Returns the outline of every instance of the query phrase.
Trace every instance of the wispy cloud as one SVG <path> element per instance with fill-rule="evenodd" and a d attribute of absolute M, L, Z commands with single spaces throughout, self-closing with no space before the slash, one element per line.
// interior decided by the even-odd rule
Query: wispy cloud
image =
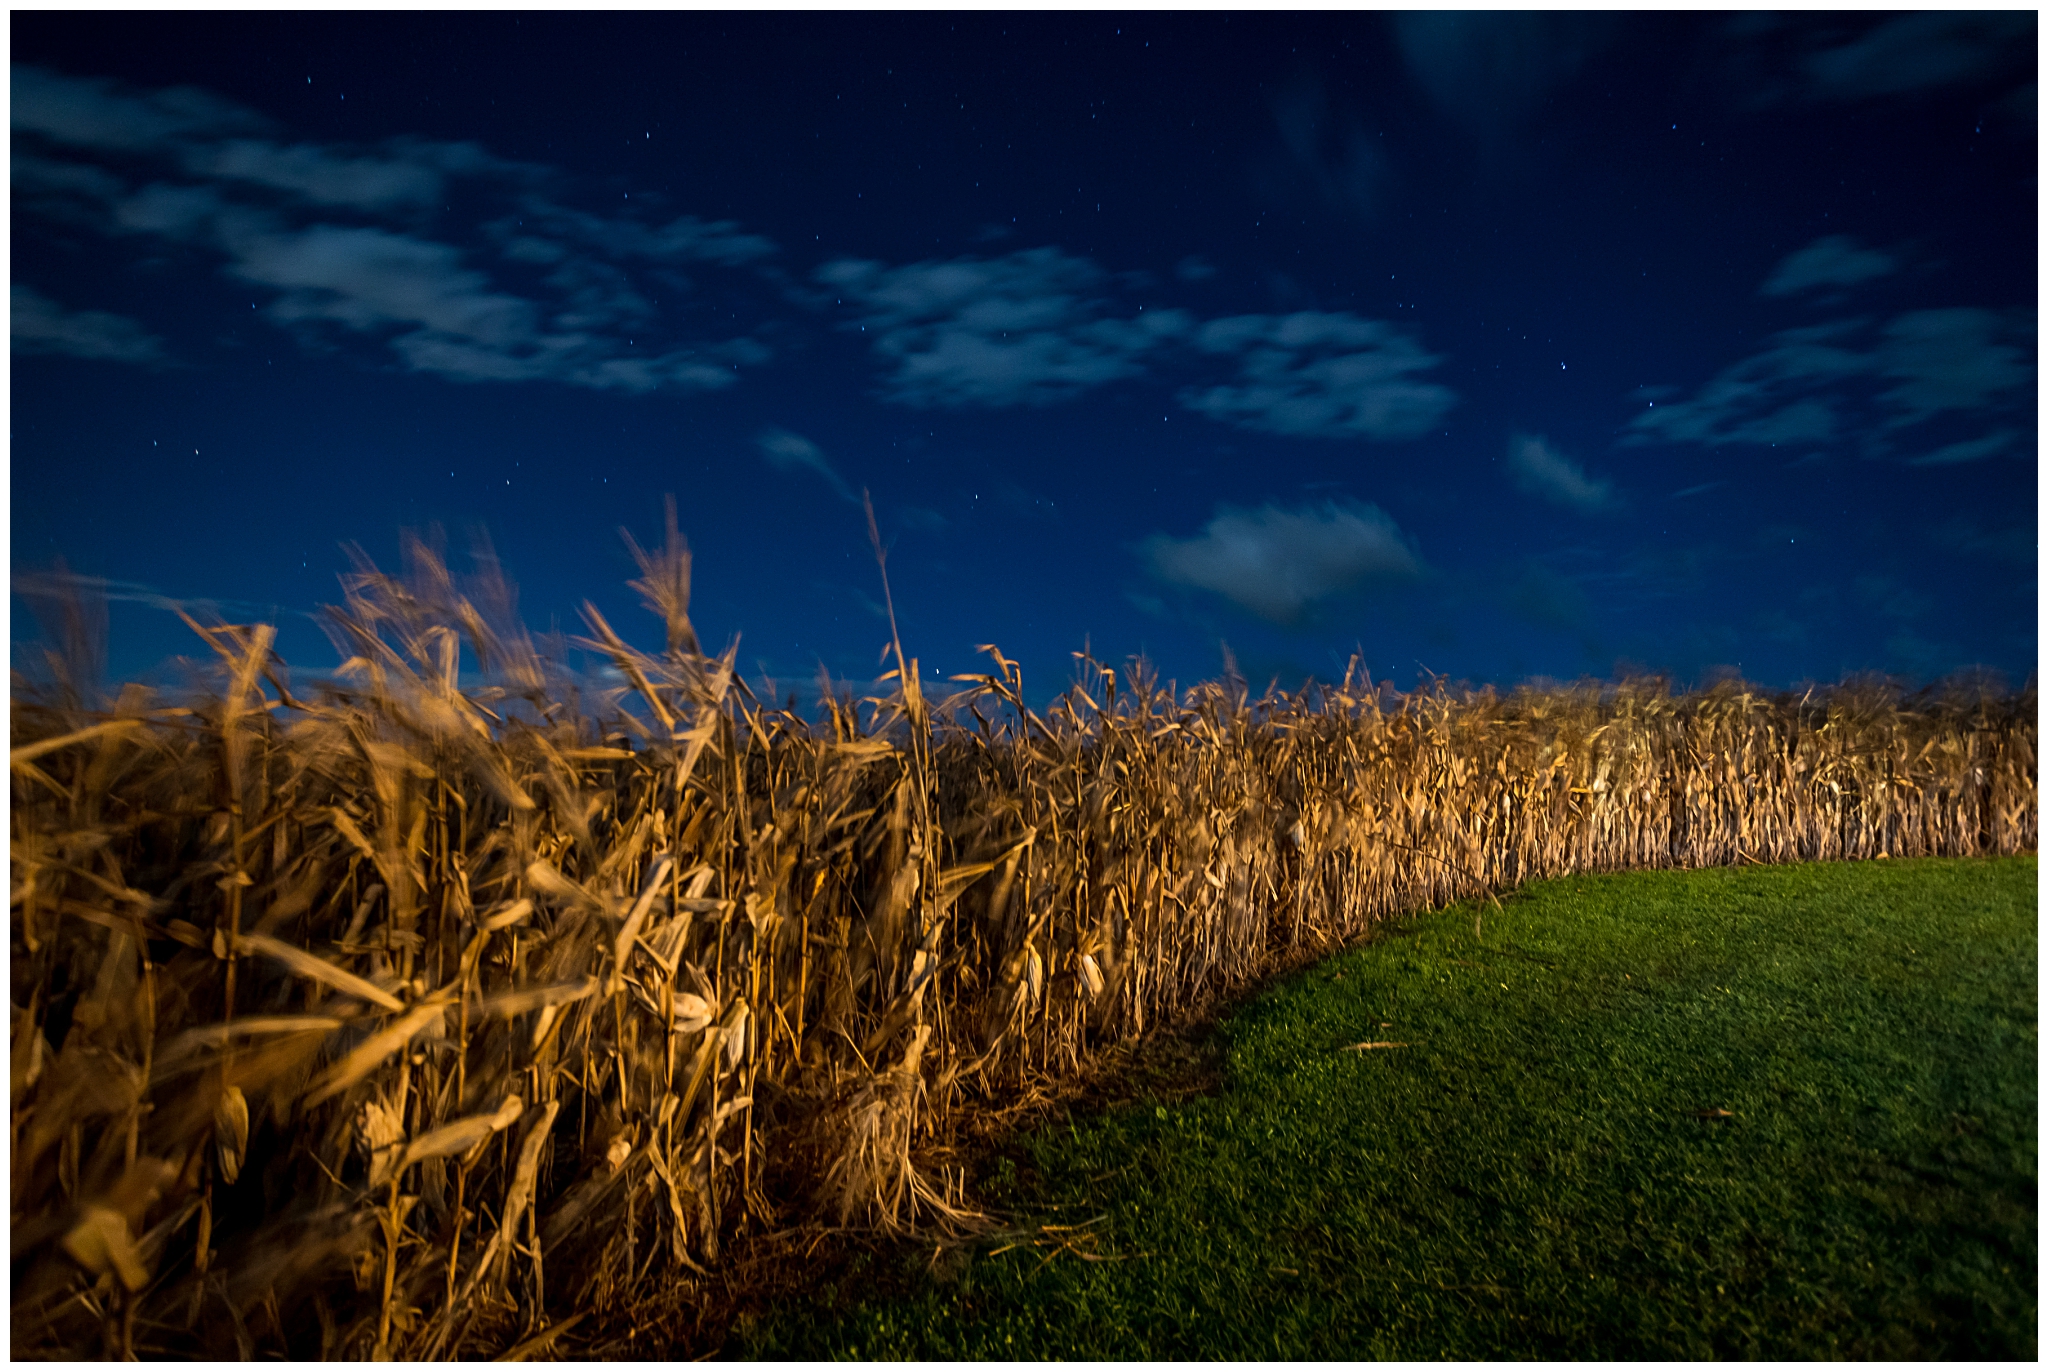
<path fill-rule="evenodd" d="M 1895 411 L 1895 423 L 1905 426 L 1947 411 L 1968 411 L 1986 408 L 2004 393 L 2028 384 L 2035 376 L 2032 359 L 2021 344 L 2032 340 L 2034 315 L 2004 316 L 1986 309 L 1960 308 L 1916 311 L 1898 316 L 1886 326 L 1872 360 L 1878 374 L 1895 383 L 1879 397 Z"/>
<path fill-rule="evenodd" d="M 950 527 L 951 521 L 938 511 L 922 506 L 907 505 L 897 507 L 892 513 L 893 521 L 904 529 L 926 533 L 940 533 Z"/>
<path fill-rule="evenodd" d="M 407 158 L 346 156 L 312 145 L 283 146 L 260 140 L 231 140 L 188 149 L 182 160 L 187 170 L 205 178 L 246 183 L 289 193 L 313 205 L 343 207 L 366 211 L 419 208 L 438 204 L 447 180 L 438 166 Z"/>
<path fill-rule="evenodd" d="M 13 71 L 12 127 L 75 151 L 153 154 L 166 159 L 198 178 L 264 188 L 313 205 L 373 211 L 430 207 L 440 203 L 450 176 L 544 179 L 544 168 L 498 160 L 476 144 L 405 137 L 388 140 L 373 150 L 279 141 L 273 120 L 194 87 L 135 92 L 103 80 L 72 78 L 34 67 L 14 66 Z"/>
<path fill-rule="evenodd" d="M 1906 312 L 1874 329 L 1870 320 L 1848 320 L 1776 333 L 1761 350 L 1723 370 L 1690 397 L 1649 407 L 1634 418 L 1623 443 L 1809 445 L 1830 442 L 1856 427 L 1873 456 L 1890 450 L 1899 431 L 1944 415 L 1976 416 L 2000 413 L 2015 406 L 2034 375 L 2031 354 L 2033 312 L 1962 308 Z"/>
<path fill-rule="evenodd" d="M 1269 504 L 1250 511 L 1224 507 L 1195 537 L 1180 539 L 1156 533 L 1139 548 L 1150 571 L 1161 580 L 1216 593 L 1263 618 L 1281 624 L 1296 622 L 1314 602 L 1366 583 L 1410 578 L 1420 573 L 1421 561 L 1394 521 L 1374 505 L 1328 502 L 1290 508 Z"/>
<path fill-rule="evenodd" d="M 12 209 L 15 215 L 88 232 L 105 232 L 109 208 L 127 192 L 124 180 L 91 166 L 28 154 L 17 139 L 11 166 Z"/>
<path fill-rule="evenodd" d="M 1984 460 L 2008 451 L 2014 446 L 2019 436 L 2015 430 L 2003 429 L 1979 439 L 1958 442 L 1945 445 L 1921 456 L 1909 460 L 1908 466 L 1934 466 L 1953 465 Z"/>
<path fill-rule="evenodd" d="M 320 225 L 291 230 L 258 217 L 231 213 L 214 220 L 212 237 L 227 254 L 229 275 L 274 291 L 268 317 L 291 326 L 337 325 L 353 332 L 385 336 L 391 349 L 413 369 L 467 382 L 553 381 L 598 390 L 643 393 L 659 389 L 712 390 L 733 385 L 739 364 L 764 360 L 766 350 L 746 340 L 666 347 L 618 336 L 635 312 L 612 291 L 593 294 L 579 272 L 563 269 L 552 276 L 559 293 L 551 315 L 542 303 L 499 287 L 454 246 L 384 229 Z"/>
<path fill-rule="evenodd" d="M 1932 529 L 1930 533 L 1936 544 L 1963 553 L 1985 556 L 2016 565 L 2033 565 L 2038 558 L 2038 524 L 2033 521 L 1988 530 L 1969 516 L 1957 516 Z"/>
<path fill-rule="evenodd" d="M 1986 98 L 1976 107 L 1984 117 L 2001 116 L 2032 130 L 2034 119 L 2035 16 L 2030 10 L 2001 11 L 1932 11 L 1887 15 L 1834 14 L 1817 23 L 1812 18 L 1753 11 L 1734 16 L 1723 28 L 1716 61 L 1726 93 L 1738 107 L 1756 110 L 1792 103 L 1846 103 L 1909 97 L 1938 90 L 1976 88 Z"/>
<path fill-rule="evenodd" d="M 1428 432 L 1457 400 L 1447 387 L 1413 378 L 1441 361 L 1392 324 L 1336 313 L 1234 316 L 1199 324 L 1182 309 L 1154 309 L 1119 315 L 1107 295 L 1110 275 L 1094 262 L 1045 247 L 996 258 L 961 258 L 891 267 L 874 261 L 844 259 L 828 263 L 814 274 L 837 302 L 859 310 L 854 326 L 872 337 L 874 353 L 888 365 L 882 393 L 889 401 L 923 407 L 997 407 L 1053 404 L 1116 381 L 1206 355 L 1236 358 L 1238 373 L 1231 383 L 1185 388 L 1179 398 L 1187 408 L 1237 426 L 1296 436 L 1406 438 Z M 1209 269 L 1198 262 L 1183 278 L 1197 278 Z"/>
<path fill-rule="evenodd" d="M 1690 398 L 1652 405 L 1632 421 L 1630 438 L 1636 441 L 1763 444 L 1824 441 L 1835 434 L 1835 412 L 1828 402 L 1811 397 L 1842 380 L 1869 374 L 1868 358 L 1841 344 L 1854 324 L 1788 330 L 1775 335 L 1766 348 L 1722 371 Z"/>
<path fill-rule="evenodd" d="M 1760 290 L 1765 296 L 1784 296 L 1819 287 L 1851 286 L 1893 272 L 1898 264 L 1895 258 L 1879 250 L 1862 248 L 1852 236 L 1830 234 L 1790 254 L 1780 261 Z"/>
<path fill-rule="evenodd" d="M 1326 200 L 1343 209 L 1367 217 L 1384 208 L 1393 180 L 1392 168 L 1378 140 L 1356 113 L 1335 107 L 1322 83 L 1308 78 L 1283 88 L 1273 99 L 1272 112 L 1294 171 L 1307 179 Z"/>
<path fill-rule="evenodd" d="M 493 289 L 486 275 L 465 266 L 462 252 L 449 245 L 378 229 L 317 225 L 302 231 L 266 230 L 246 221 L 221 223 L 223 245 L 232 253 L 231 272 L 241 280 L 278 291 L 270 310 L 273 318 L 293 322 L 323 320 L 366 331 L 392 325 L 416 325 L 427 335 L 507 350 L 536 333 L 535 308 L 526 300 Z"/>
<path fill-rule="evenodd" d="M 858 503 L 857 499 L 820 448 L 812 441 L 789 430 L 771 427 L 757 436 L 755 442 L 765 461 L 775 470 L 786 473 L 807 472 L 821 479 L 841 498 L 851 503 Z"/>
<path fill-rule="evenodd" d="M 34 66 L 14 65 L 10 70 L 12 127 L 75 146 L 119 150 L 152 150 L 176 139 L 221 137 L 268 131 L 269 121 L 249 110 L 192 87 L 176 87 L 150 92 L 123 91 L 104 80 L 70 78 Z"/>
<path fill-rule="evenodd" d="M 884 398 L 918 407 L 999 407 L 1052 404 L 1143 371 L 1141 359 L 1164 342 L 1184 336 L 1193 325 L 1185 312 L 1164 310 L 1114 317 L 1105 298 L 1108 275 L 1094 263 L 1047 246 L 995 258 L 966 257 L 894 267 L 868 260 L 840 259 L 817 269 L 816 278 L 859 311 L 856 327 L 873 337 L 873 351 L 891 368 L 884 382 Z"/>
<path fill-rule="evenodd" d="M 1244 428 L 1289 435 L 1339 438 L 1406 439 L 1430 432 L 1457 401 L 1449 387 L 1413 378 L 1442 360 L 1391 324 L 1343 313 L 1303 312 L 1281 316 L 1249 315 L 1219 319 L 1203 325 L 1193 339 L 1203 352 L 1237 356 L 1240 366 L 1235 383 L 1183 391 L 1180 401 L 1190 409 Z"/>
<path fill-rule="evenodd" d="M 737 267 L 775 255 L 779 249 L 770 239 L 749 232 L 732 220 L 707 221 L 685 214 L 658 224 L 590 214 L 537 195 L 523 199 L 518 215 L 492 222 L 486 229 L 507 245 L 517 244 L 530 260 L 554 261 L 578 247 L 595 249 L 612 259 L 639 259 L 658 262 L 698 262 Z"/>
<path fill-rule="evenodd" d="M 1570 80 L 1614 36 L 1614 15 L 1525 12 L 1469 13 L 1434 11 L 1393 15 L 1394 33 L 1410 74 L 1442 112 L 1491 142 L 1505 137 L 1533 115 L 1547 96 Z"/>
<path fill-rule="evenodd" d="M 769 350 L 752 336 L 700 339 L 678 336 L 673 314 L 655 301 L 687 294 L 688 282 L 648 277 L 687 262 L 734 270 L 773 254 L 775 245 L 729 221 L 589 214 L 559 203 L 568 178 L 548 168 L 500 160 L 478 145 L 396 137 L 370 148 L 283 141 L 265 117 L 199 90 L 137 91 L 18 66 L 13 77 L 18 210 L 115 234 L 172 240 L 217 253 L 225 276 L 269 293 L 265 317 L 316 347 L 331 346 L 335 332 L 374 338 L 402 367 L 465 382 L 545 381 L 610 392 L 707 391 L 734 385 L 740 368 L 768 360 Z M 504 260 L 505 271 L 436 231 L 454 180 L 463 180 L 468 198 L 511 210 L 479 226 Z"/>
<path fill-rule="evenodd" d="M 2028 67 L 2034 50 L 2035 16 L 2031 11 L 2005 12 L 1947 12 L 1908 14 L 1884 20 L 1855 40 L 1812 54 L 1804 66 L 1816 97 L 1845 100 L 1899 94 L 1938 87 L 1974 84 Z"/>
<path fill-rule="evenodd" d="M 1519 490 L 1581 513 L 1594 514 L 1611 510 L 1619 506 L 1611 480 L 1589 478 L 1580 465 L 1558 452 L 1541 436 L 1516 435 L 1509 443 L 1507 465 L 1512 479 Z"/>
<path fill-rule="evenodd" d="M 129 317 L 98 311 L 70 311 L 23 284 L 11 285 L 11 345 L 14 353 L 56 355 L 145 364 L 160 364 L 166 360 L 162 342 Z"/>

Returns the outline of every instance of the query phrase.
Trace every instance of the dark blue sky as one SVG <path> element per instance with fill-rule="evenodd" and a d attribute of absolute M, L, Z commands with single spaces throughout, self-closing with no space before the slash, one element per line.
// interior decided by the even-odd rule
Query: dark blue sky
<path fill-rule="evenodd" d="M 474 529 L 488 530 L 535 627 L 577 631 L 582 598 L 651 647 L 662 630 L 636 606 L 620 524 L 651 543 L 672 490 L 696 556 L 693 619 L 710 647 L 737 635 L 749 678 L 873 677 L 886 630 L 858 492 L 873 490 L 907 650 L 939 674 L 978 669 L 978 642 L 1023 660 L 1035 696 L 1065 680 L 1084 640 L 1109 662 L 1141 650 L 1183 683 L 1218 672 L 1225 642 L 1253 681 L 1337 675 L 1356 646 L 1376 676 L 1501 682 L 1649 667 L 1692 681 L 1725 666 L 1774 686 L 1875 668 L 1921 678 L 1980 663 L 2024 679 L 2036 663 L 2036 17 L 1999 14 L 361 15 L 12 14 L 12 565 L 17 590 L 61 559 L 110 593 L 117 676 L 201 651 L 163 601 L 278 621 L 286 658 L 312 670 L 336 661 L 308 612 L 335 599 L 347 540 L 395 568 L 400 528 L 444 527 L 459 570 Z M 16 659 L 35 626 L 14 597 Z"/>

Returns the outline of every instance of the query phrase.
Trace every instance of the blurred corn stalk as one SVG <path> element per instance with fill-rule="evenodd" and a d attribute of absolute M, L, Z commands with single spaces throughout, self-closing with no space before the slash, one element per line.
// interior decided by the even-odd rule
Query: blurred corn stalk
<path fill-rule="evenodd" d="M 1356 666 L 1340 685 L 1250 699 L 1236 679 L 1178 691 L 1136 664 L 1122 674 L 1082 656 L 1076 683 L 1042 714 L 1029 709 L 1019 668 L 1002 656 L 934 702 L 898 642 L 891 694 L 859 700 L 826 684 L 818 722 L 767 706 L 698 642 L 687 615 L 690 562 L 670 507 L 667 543 L 637 556 L 642 597 L 667 628 L 661 655 L 637 651 L 589 606 L 584 647 L 610 670 L 577 679 L 522 631 L 492 560 L 463 585 L 416 543 L 401 578 L 362 561 L 329 625 L 347 660 L 335 680 L 294 695 L 268 626 L 193 625 L 213 657 L 214 687 L 197 703 L 162 706 L 140 687 L 96 698 L 82 668 L 14 684 L 11 767 L 13 1344 L 18 1356 L 465 1357 L 542 1352 L 587 1314 L 592 1326 L 698 1290 L 736 1236 L 789 1226 L 973 1224 L 958 1178 L 920 1160 L 972 1111 L 996 1109 L 1297 950 L 1337 946 L 1384 918 L 1543 876 L 1607 869 L 2033 851 L 2037 841 L 2035 695 L 1956 690 L 1910 698 L 1878 682 L 1786 697 L 1732 682 L 1683 696 L 1654 681 L 1503 694 L 1376 689 Z"/>

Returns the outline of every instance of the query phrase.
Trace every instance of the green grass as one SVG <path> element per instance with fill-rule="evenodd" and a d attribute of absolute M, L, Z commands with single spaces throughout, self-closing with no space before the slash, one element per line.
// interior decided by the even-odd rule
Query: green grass
<path fill-rule="evenodd" d="M 1472 905 L 1424 916 L 1269 990 L 1218 1027 L 1222 1090 L 1171 1104 L 1151 1099 L 1041 1127 L 986 1162 L 980 1194 L 1015 1219 L 1010 1234 L 934 1260 L 932 1247 L 851 1253 L 797 1296 L 738 1320 L 725 1351 L 743 1357 L 1408 1359 L 1925 1358 L 2037 1356 L 2037 864 L 2030 858 L 1881 862 L 1624 874 L 1548 881 L 1509 896 L 1474 939 Z M 1346 1044 L 1392 1040 L 1408 1047 L 1346 1052 Z"/>

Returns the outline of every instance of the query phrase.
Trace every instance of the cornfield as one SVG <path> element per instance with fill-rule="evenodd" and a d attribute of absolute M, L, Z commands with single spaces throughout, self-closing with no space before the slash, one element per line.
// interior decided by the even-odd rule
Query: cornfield
<path fill-rule="evenodd" d="M 1654 680 L 1516 692 L 1380 689 L 1364 677 L 1252 699 L 1235 678 L 1177 691 L 1136 662 L 1121 671 L 1081 658 L 1077 683 L 1039 713 L 1004 655 L 938 701 L 900 650 L 883 694 L 861 699 L 826 680 L 815 720 L 763 700 L 696 639 L 688 617 L 690 557 L 670 514 L 670 541 L 640 558 L 639 592 L 667 627 L 664 653 L 637 651 L 588 605 L 582 646 L 609 670 L 577 676 L 511 619 L 509 589 L 488 568 L 461 583 L 416 542 L 399 577 L 361 561 L 328 625 L 347 659 L 333 679 L 295 693 L 266 625 L 191 624 L 212 655 L 211 686 L 174 706 L 138 686 L 98 697 L 59 656 L 37 684 L 16 675 L 12 716 L 11 1050 L 13 1346 L 17 1356 L 450 1358 L 543 1355 L 711 1287 L 739 1241 L 773 1231 L 973 1225 L 972 1198 L 941 1147 L 963 1120 L 1011 1103 L 1288 958 L 1357 940 L 1378 920 L 1551 875 L 1594 870 L 2031 851 L 2037 843 L 2035 691 L 1921 693 L 1866 682 L 1786 696 L 1731 682 L 1683 695 Z"/>

